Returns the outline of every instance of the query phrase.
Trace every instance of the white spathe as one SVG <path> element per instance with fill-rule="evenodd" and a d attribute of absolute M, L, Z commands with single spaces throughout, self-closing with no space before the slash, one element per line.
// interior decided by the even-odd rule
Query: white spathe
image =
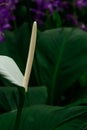
<path fill-rule="evenodd" d="M 23 74 L 22 73 L 13 59 L 7 56 L 0 56 L 0 74 L 4 75 L 4 77 L 13 83 L 19 85 L 19 86 L 23 86 Z"/>

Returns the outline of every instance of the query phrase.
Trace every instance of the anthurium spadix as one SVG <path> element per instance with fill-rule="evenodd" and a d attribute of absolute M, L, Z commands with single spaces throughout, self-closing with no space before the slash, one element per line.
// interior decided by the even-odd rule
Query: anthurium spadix
<path fill-rule="evenodd" d="M 27 92 L 28 84 L 30 77 L 31 70 L 34 56 L 35 49 L 36 39 L 37 28 L 37 24 L 35 21 L 33 24 L 31 37 L 29 51 L 27 61 L 25 72 L 24 77 L 17 65 L 12 58 L 11 58 L 7 56 L 2 56 L 1 54 L 0 59 L 0 74 L 3 75 L 4 75 L 4 77 L 13 83 L 19 85 L 19 86 L 23 86 L 24 87 L 26 92 Z"/>
<path fill-rule="evenodd" d="M 36 42 L 37 26 L 37 24 L 38 23 L 34 22 L 32 30 L 31 38 L 30 43 L 29 51 L 27 61 L 25 72 L 23 81 L 23 85 L 25 88 L 26 93 L 27 92 L 28 84 L 30 77 L 31 70 L 34 57 L 35 48 Z"/>

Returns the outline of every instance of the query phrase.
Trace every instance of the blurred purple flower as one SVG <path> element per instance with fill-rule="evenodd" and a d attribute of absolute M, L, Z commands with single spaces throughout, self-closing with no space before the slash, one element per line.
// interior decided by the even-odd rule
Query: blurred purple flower
<path fill-rule="evenodd" d="M 75 0 L 75 4 L 77 7 L 77 8 L 81 10 L 82 8 L 87 6 L 87 0 Z"/>
<path fill-rule="evenodd" d="M 62 11 L 63 9 L 68 7 L 68 2 L 65 1 L 61 2 L 61 0 L 35 0 L 36 6 L 36 8 L 31 8 L 30 11 L 32 11 L 34 14 L 34 20 L 35 20 L 40 24 L 38 25 L 42 25 L 43 24 L 43 20 L 46 16 L 46 11 L 49 11 L 50 15 L 52 15 L 54 11 Z"/>
<path fill-rule="evenodd" d="M 71 21 L 73 24 L 73 25 L 77 26 L 78 24 L 78 20 L 76 16 L 72 14 L 67 14 L 66 17 L 67 21 Z"/>
<path fill-rule="evenodd" d="M 85 31 L 87 31 L 87 24 L 86 26 L 83 22 L 82 24 L 80 24 L 79 28 Z"/>
<path fill-rule="evenodd" d="M 3 42 L 4 40 L 4 32 L 6 29 L 10 29 L 11 27 L 10 22 L 11 20 L 15 20 L 15 16 L 13 14 L 14 9 L 16 8 L 16 2 L 17 4 L 18 0 L 0 0 L 0 42 Z"/>
<path fill-rule="evenodd" d="M 55 10 L 57 10 L 58 6 L 59 8 L 60 0 L 48 0 L 45 4 L 45 9 L 49 11 L 51 15 L 52 15 Z"/>
<path fill-rule="evenodd" d="M 43 24 L 43 20 L 42 20 L 45 16 L 45 11 L 44 13 L 45 9 L 45 2 L 42 0 L 37 0 L 35 1 L 36 3 L 36 8 L 31 8 L 30 11 L 32 11 L 34 14 L 34 20 L 38 22 L 40 26 L 41 25 Z"/>
<path fill-rule="evenodd" d="M 59 1 L 59 3 L 57 7 L 57 11 L 64 11 L 65 9 L 69 9 L 69 2 L 67 1 Z"/>
<path fill-rule="evenodd" d="M 54 11 L 61 11 L 67 8 L 68 8 L 68 2 L 67 1 L 55 0 L 48 0 L 45 7 L 48 11 L 49 9 L 50 14 L 53 14 Z"/>

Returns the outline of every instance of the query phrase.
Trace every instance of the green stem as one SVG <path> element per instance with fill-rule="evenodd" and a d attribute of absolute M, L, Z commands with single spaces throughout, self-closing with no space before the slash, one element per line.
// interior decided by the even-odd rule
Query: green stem
<path fill-rule="evenodd" d="M 16 118 L 14 130 L 19 130 L 21 119 L 22 112 L 22 108 L 18 109 Z"/>
<path fill-rule="evenodd" d="M 14 31 L 16 32 L 17 31 L 17 27 L 16 20 L 14 20 L 13 23 Z"/>
<path fill-rule="evenodd" d="M 30 10 L 31 4 L 31 0 L 29 1 L 30 0 L 25 0 L 25 3 L 27 11 L 27 17 L 29 28 L 29 30 L 32 30 L 32 18 L 29 8 Z M 31 34 L 31 33 L 30 32 L 30 34 Z"/>
<path fill-rule="evenodd" d="M 25 93 L 25 89 L 23 88 L 24 89 L 18 88 L 19 96 L 19 104 L 17 112 L 16 119 L 15 123 L 14 130 L 19 130 L 21 119 L 22 112 L 25 100 L 25 95 L 26 97 Z"/>

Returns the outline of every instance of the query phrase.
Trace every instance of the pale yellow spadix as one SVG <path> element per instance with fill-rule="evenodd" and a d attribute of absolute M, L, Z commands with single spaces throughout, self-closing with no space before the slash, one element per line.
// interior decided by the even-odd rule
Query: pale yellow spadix
<path fill-rule="evenodd" d="M 28 85 L 30 77 L 32 66 L 33 61 L 34 57 L 35 47 L 36 43 L 37 31 L 37 24 L 35 21 L 33 24 L 31 37 L 29 50 L 28 55 L 26 67 L 24 76 L 23 81 L 23 85 L 25 89 L 25 91 L 26 93 L 28 89 Z"/>

